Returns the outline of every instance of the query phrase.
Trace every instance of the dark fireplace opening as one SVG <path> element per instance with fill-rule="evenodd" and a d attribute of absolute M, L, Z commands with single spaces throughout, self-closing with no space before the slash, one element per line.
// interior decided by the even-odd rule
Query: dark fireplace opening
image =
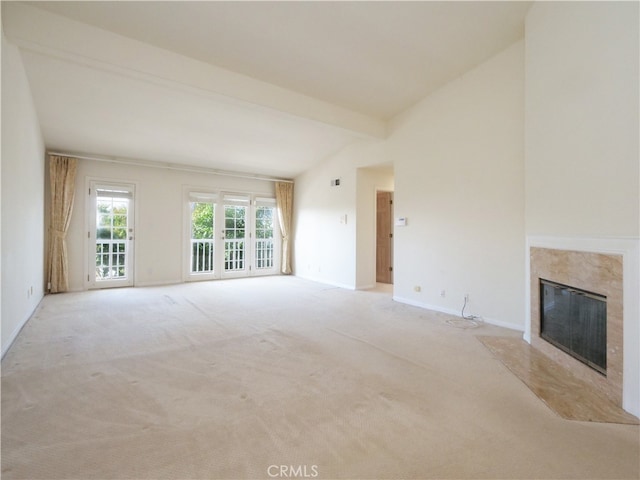
<path fill-rule="evenodd" d="M 607 317 L 605 296 L 546 280 L 540 278 L 540 336 L 547 341 L 586 364 L 600 373 L 606 376 L 606 321 Z"/>

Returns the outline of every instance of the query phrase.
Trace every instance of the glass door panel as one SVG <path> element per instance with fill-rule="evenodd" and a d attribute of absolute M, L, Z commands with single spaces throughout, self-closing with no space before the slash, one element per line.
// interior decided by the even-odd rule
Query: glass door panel
<path fill-rule="evenodd" d="M 277 270 L 274 232 L 275 224 L 275 206 L 257 204 L 255 210 L 255 229 L 254 252 L 254 274 L 259 275 L 274 273 Z"/>
<path fill-rule="evenodd" d="M 247 206 L 239 205 L 224 205 L 225 216 L 224 241 L 224 258 L 223 267 L 225 273 L 246 274 L 247 270 L 246 257 L 246 228 Z"/>
<path fill-rule="evenodd" d="M 190 202 L 191 220 L 191 249 L 190 274 L 215 274 L 214 262 L 215 254 L 215 234 L 214 230 L 215 222 L 215 204 L 211 203 L 197 202 Z"/>
<path fill-rule="evenodd" d="M 101 287 L 116 286 L 129 286 L 133 285 L 132 267 L 133 263 L 133 189 L 123 186 L 104 186 L 92 185 L 90 191 L 93 195 L 95 217 L 88 238 L 93 238 L 90 263 L 94 265 L 93 278 L 91 272 L 88 278 L 89 282 Z"/>

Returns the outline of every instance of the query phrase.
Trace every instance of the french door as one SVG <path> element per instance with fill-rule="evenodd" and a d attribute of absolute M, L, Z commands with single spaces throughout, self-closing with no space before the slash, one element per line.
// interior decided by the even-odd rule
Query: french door
<path fill-rule="evenodd" d="M 222 197 L 224 214 L 224 227 L 221 232 L 223 241 L 223 261 L 221 275 L 224 278 L 243 276 L 249 275 L 251 267 L 249 259 L 249 255 L 250 246 L 248 240 L 250 237 L 251 222 L 249 216 L 250 197 L 247 195 L 242 195 L 224 194 Z"/>
<path fill-rule="evenodd" d="M 274 199 L 254 197 L 248 194 L 212 193 L 203 193 L 189 192 L 188 197 L 189 225 L 188 229 L 189 241 L 189 250 L 187 280 L 241 277 L 251 275 L 264 275 L 278 273 L 279 240 L 275 234 L 277 230 Z"/>
<path fill-rule="evenodd" d="M 89 271 L 87 278 L 88 286 L 101 288 L 106 287 L 133 286 L 134 234 L 134 186 L 129 184 L 108 184 L 91 181 L 89 191 L 90 214 L 88 235 Z"/>

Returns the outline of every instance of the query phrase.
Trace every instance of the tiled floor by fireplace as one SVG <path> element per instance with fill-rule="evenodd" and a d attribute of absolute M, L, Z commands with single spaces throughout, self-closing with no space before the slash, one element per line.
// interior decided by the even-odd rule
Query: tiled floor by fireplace
<path fill-rule="evenodd" d="M 561 417 L 572 420 L 628 424 L 639 424 L 638 418 L 626 412 L 616 405 L 600 391 L 574 375 L 567 369 L 535 349 L 521 339 L 509 337 L 479 336 L 480 341 L 510 370 L 519 378 L 542 400 Z"/>

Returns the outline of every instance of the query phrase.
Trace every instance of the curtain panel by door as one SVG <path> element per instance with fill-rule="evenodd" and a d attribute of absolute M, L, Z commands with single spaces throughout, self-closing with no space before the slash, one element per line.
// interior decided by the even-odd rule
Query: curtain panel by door
<path fill-rule="evenodd" d="M 66 237 L 73 209 L 77 163 L 77 159 L 73 158 L 50 155 L 51 212 L 49 234 L 48 265 L 47 272 L 49 291 L 53 293 L 64 292 L 68 290 L 68 265 L 66 241 Z"/>
<path fill-rule="evenodd" d="M 291 248 L 290 241 L 293 206 L 293 183 L 285 182 L 276 182 L 275 187 L 277 208 L 282 236 L 281 272 L 284 274 L 292 274 L 291 261 Z"/>

